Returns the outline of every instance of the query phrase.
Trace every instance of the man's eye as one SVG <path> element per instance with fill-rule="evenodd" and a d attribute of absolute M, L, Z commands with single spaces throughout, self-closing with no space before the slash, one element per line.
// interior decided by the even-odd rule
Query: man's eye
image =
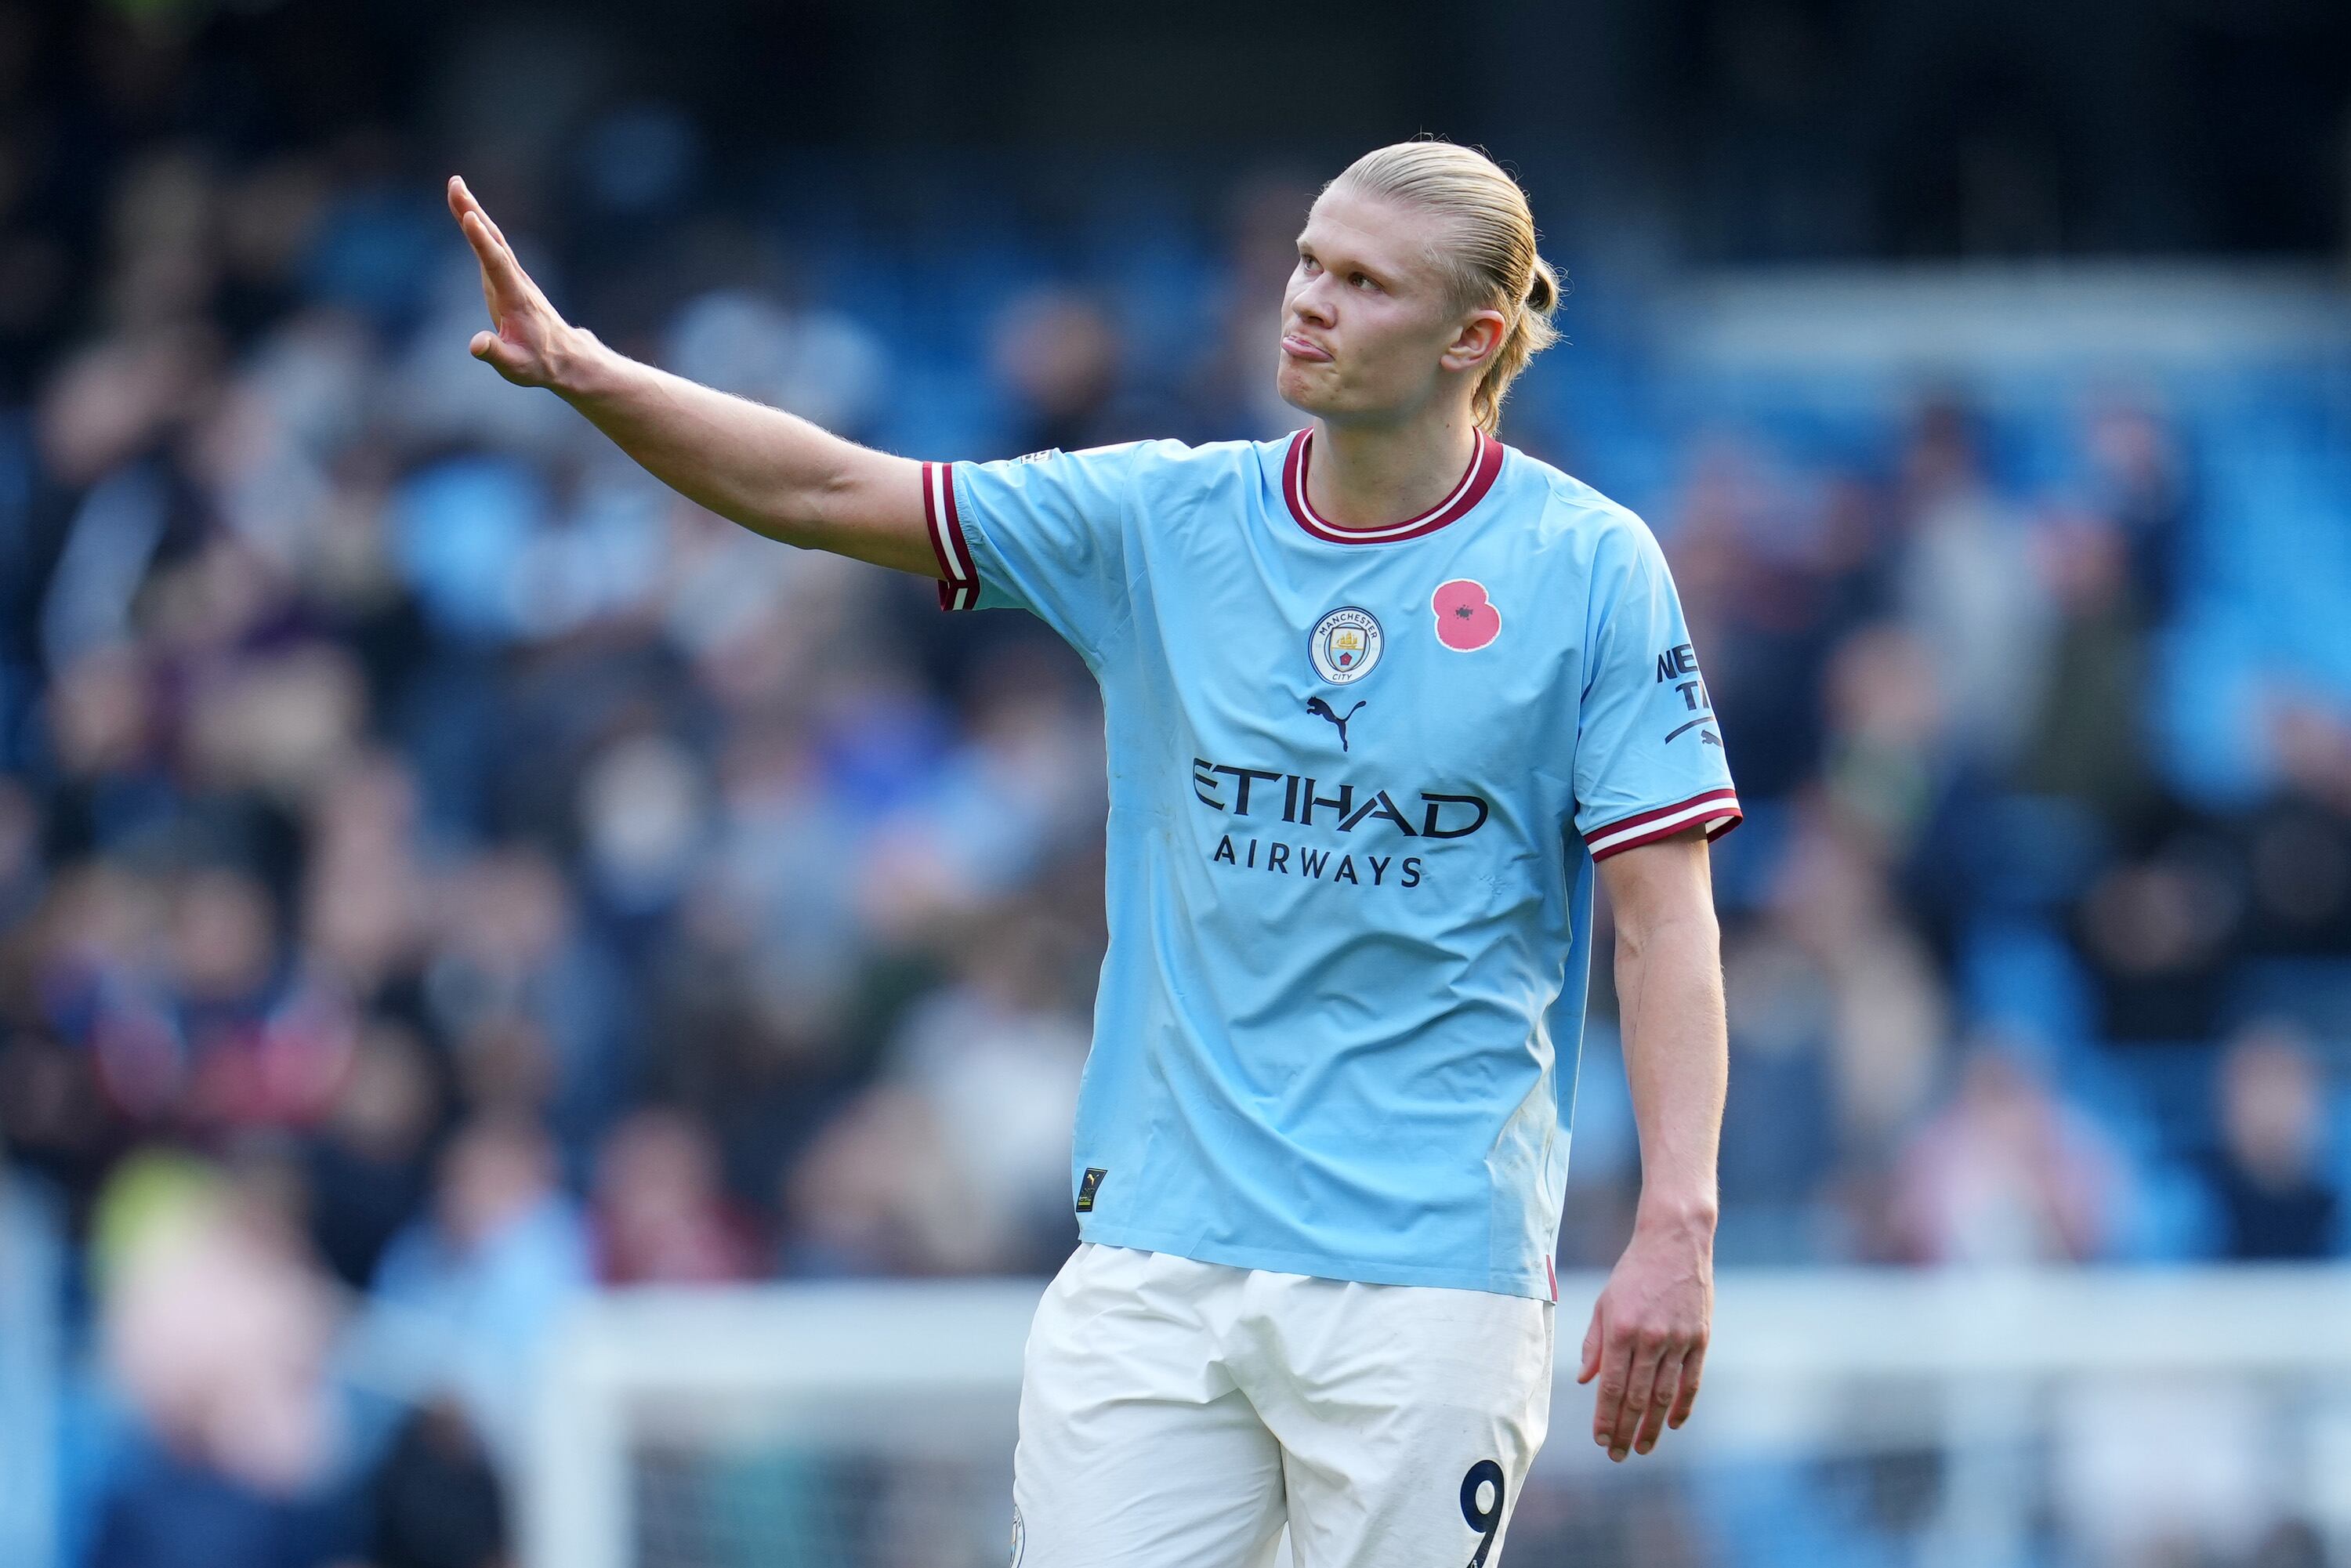
<path fill-rule="evenodd" d="M 1366 275 L 1358 272 L 1350 276 L 1350 286 L 1367 288 L 1376 288 L 1379 285 Z"/>
<path fill-rule="evenodd" d="M 1311 274 L 1320 270 L 1320 267 L 1313 257 L 1302 255 L 1300 260 L 1300 266 L 1301 269 Z"/>

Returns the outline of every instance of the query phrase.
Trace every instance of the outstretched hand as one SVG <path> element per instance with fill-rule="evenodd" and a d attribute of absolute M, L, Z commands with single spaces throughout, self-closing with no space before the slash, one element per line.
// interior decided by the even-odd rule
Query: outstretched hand
<path fill-rule="evenodd" d="M 1583 1343 L 1579 1385 L 1599 1380 L 1593 1414 L 1593 1438 L 1614 1460 L 1651 1451 L 1665 1427 L 1678 1428 L 1687 1420 L 1697 1396 L 1710 1329 L 1713 1297 L 1710 1240 L 1667 1231 L 1646 1234 L 1638 1228 L 1598 1299 Z"/>
<path fill-rule="evenodd" d="M 476 256 L 493 329 L 475 333 L 469 350 L 512 383 L 537 388 L 555 385 L 558 360 L 571 330 L 524 270 L 499 229 L 460 177 L 452 176 L 447 184 L 447 204 Z"/>

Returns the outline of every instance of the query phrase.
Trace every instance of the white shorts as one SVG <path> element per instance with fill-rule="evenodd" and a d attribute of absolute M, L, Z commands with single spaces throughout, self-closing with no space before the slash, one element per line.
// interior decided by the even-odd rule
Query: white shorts
<path fill-rule="evenodd" d="M 1027 1344 L 1014 1479 L 1016 1568 L 1266 1568 L 1286 1521 L 1295 1568 L 1495 1568 L 1512 1505 L 1548 1427 L 1555 1308 L 1549 1302 L 1466 1290 L 1361 1284 L 1229 1267 L 1082 1243 L 1044 1294 Z"/>

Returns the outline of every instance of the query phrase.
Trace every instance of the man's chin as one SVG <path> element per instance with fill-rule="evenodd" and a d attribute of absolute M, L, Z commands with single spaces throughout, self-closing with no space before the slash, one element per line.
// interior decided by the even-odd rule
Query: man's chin
<path fill-rule="evenodd" d="M 1316 378 L 1301 374 L 1287 363 L 1277 371 L 1276 390 L 1282 402 L 1302 413 L 1318 417 L 1336 412 L 1336 402 L 1327 386 L 1319 384 Z"/>

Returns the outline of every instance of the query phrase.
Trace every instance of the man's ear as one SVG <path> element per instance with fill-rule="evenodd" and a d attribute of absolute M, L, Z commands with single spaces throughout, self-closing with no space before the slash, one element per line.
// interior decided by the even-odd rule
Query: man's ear
<path fill-rule="evenodd" d="M 1503 342 L 1509 326 L 1501 313 L 1491 308 L 1477 310 L 1467 318 L 1442 357 L 1441 363 L 1447 371 L 1466 371 L 1479 370 L 1490 361 Z"/>

